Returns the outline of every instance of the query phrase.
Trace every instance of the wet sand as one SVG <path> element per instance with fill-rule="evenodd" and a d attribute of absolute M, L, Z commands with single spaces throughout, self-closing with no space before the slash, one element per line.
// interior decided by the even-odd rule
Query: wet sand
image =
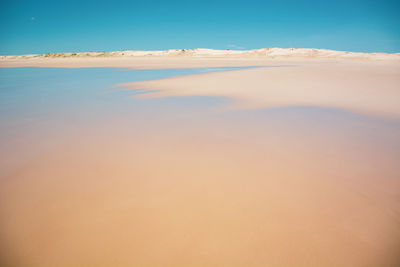
<path fill-rule="evenodd" d="M 400 64 L 396 62 L 315 62 L 310 63 L 300 62 L 295 65 L 273 65 L 264 67 L 208 74 L 199 74 L 154 81 L 142 82 L 120 85 L 137 89 L 157 90 L 141 97 L 198 96 L 208 96 L 225 97 L 232 101 L 232 108 L 242 108 L 257 109 L 278 107 L 307 106 L 335 108 L 376 116 L 392 117 L 393 118 L 400 119 L 400 107 L 399 103 L 400 95 Z"/>
<path fill-rule="evenodd" d="M 149 103 L 146 111 L 113 112 L 96 120 L 86 120 L 72 123 L 69 131 L 39 129 L 35 134 L 25 132 L 1 142 L 8 152 L 9 163 L 1 170 L 0 203 L 1 222 L 0 229 L 3 258 L 17 266 L 290 266 L 396 266 L 400 237 L 400 128 L 398 104 L 399 63 L 374 62 L 366 64 L 358 62 L 342 64 L 332 62 L 289 67 L 251 69 L 193 75 L 122 85 L 130 89 L 160 90 L 133 96 Z M 199 106 L 181 105 L 193 96 L 218 97 L 221 101 Z M 160 98 L 175 98 L 177 107 L 172 110 L 151 101 Z M 47 115 L 57 120 L 57 114 Z M 13 138 L 26 140 L 12 142 Z"/>

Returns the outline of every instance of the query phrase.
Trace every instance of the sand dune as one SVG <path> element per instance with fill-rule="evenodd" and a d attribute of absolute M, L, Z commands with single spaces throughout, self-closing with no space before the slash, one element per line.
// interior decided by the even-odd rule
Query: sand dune
<path fill-rule="evenodd" d="M 296 48 L 283 48 L 276 47 L 272 48 L 265 48 L 250 50 L 221 50 L 200 48 L 194 49 L 173 49 L 161 51 L 137 51 L 131 50 L 125 51 L 103 52 L 89 52 L 67 53 L 55 53 L 32 55 L 8 56 L 1 56 L 0 59 L 22 59 L 35 58 L 80 57 L 140 57 L 144 56 L 149 57 L 163 57 L 167 56 L 194 57 L 263 57 L 271 58 L 278 57 L 301 57 L 324 58 L 349 58 L 372 59 L 400 59 L 400 54 L 380 53 L 366 53 L 356 52 L 338 51 L 326 49 Z"/>
<path fill-rule="evenodd" d="M 335 61 L 336 60 L 354 60 L 393 61 L 400 62 L 400 54 L 378 53 L 365 53 L 338 51 L 323 49 L 291 48 L 263 48 L 252 50 L 225 50 L 203 49 L 175 49 L 163 51 L 126 51 L 104 52 L 57 53 L 37 55 L 0 56 L 0 67 L 129 67 L 137 69 L 172 68 L 205 67 L 246 66 L 259 66 L 278 61 L 289 62 L 306 59 Z"/>

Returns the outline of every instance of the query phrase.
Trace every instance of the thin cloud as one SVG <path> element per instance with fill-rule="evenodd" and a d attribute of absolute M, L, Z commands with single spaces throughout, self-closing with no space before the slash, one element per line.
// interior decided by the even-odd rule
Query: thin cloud
<path fill-rule="evenodd" d="M 227 47 L 230 49 L 240 49 L 238 50 L 242 49 L 244 49 L 246 48 L 235 44 L 229 44 Z"/>

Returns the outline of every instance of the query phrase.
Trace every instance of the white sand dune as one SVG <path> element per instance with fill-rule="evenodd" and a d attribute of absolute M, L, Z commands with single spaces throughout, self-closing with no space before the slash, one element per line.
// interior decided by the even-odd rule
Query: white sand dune
<path fill-rule="evenodd" d="M 380 53 L 365 53 L 338 51 L 323 49 L 293 48 L 266 48 L 251 50 L 218 50 L 197 48 L 199 49 L 174 49 L 163 51 L 126 51 L 104 52 L 57 53 L 53 53 L 37 55 L 0 56 L 0 67 L 129 67 L 137 69 L 174 68 L 204 67 L 243 66 L 258 66 L 267 64 L 273 60 L 295 61 L 300 59 L 327 60 L 354 60 L 393 61 L 400 62 L 400 54 Z"/>
<path fill-rule="evenodd" d="M 335 58 L 347 58 L 370 59 L 400 59 L 400 54 L 382 53 L 368 53 L 354 52 L 338 51 L 326 49 L 296 48 L 283 48 L 275 47 L 273 48 L 265 48 L 250 50 L 221 50 L 200 48 L 194 49 L 173 49 L 161 51 L 137 51 L 131 50 L 125 51 L 103 52 L 90 52 L 68 53 L 54 53 L 33 55 L 1 56 L 0 59 L 20 59 L 35 58 L 80 57 L 140 57 L 145 56 L 149 57 L 172 56 L 203 57 L 214 57 L 218 56 L 223 57 L 265 57 L 269 58 L 282 57 L 290 57 Z"/>

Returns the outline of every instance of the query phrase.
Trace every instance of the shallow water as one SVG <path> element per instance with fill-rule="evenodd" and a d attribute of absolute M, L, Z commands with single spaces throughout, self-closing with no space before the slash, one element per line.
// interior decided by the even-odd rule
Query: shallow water
<path fill-rule="evenodd" d="M 287 107 L 252 110 L 220 109 L 230 101 L 222 97 L 173 97 L 146 99 L 134 97 L 147 92 L 121 89 L 116 84 L 210 71 L 215 69 L 172 70 L 76 69 L 17 68 L 0 70 L 0 210 L 1 258 L 14 266 L 386 266 L 394 262 L 399 239 L 400 201 L 400 121 L 361 115 L 337 109 L 310 107 Z"/>
<path fill-rule="evenodd" d="M 173 98 L 169 99 L 150 101 L 139 100 L 131 96 L 143 93 L 139 90 L 126 90 L 115 85 L 121 82 L 126 82 L 159 79 L 174 76 L 212 71 L 225 70 L 230 68 L 212 69 L 156 70 L 138 70 L 97 68 L 77 69 L 35 68 L 12 68 L 8 69 L 0 69 L 0 148 L 9 159 L 9 153 L 19 146 L 24 146 L 26 142 L 36 142 L 30 138 L 46 139 L 46 135 L 56 135 L 63 134 L 68 137 L 68 132 L 78 131 L 82 128 L 101 127 L 117 119 L 129 117 L 129 121 L 133 121 L 139 117 L 143 120 L 150 120 L 155 113 L 171 112 L 179 107 L 190 107 L 194 109 L 212 104 L 219 101 L 218 99 L 204 98 L 199 99 L 193 98 L 182 101 Z M 26 150 L 27 155 L 32 151 Z M 44 145 L 52 140 L 47 140 Z"/>

